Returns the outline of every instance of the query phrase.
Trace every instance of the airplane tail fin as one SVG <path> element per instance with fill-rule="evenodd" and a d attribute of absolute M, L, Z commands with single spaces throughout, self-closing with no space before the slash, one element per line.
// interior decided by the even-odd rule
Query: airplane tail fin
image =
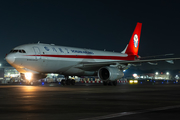
<path fill-rule="evenodd" d="M 138 22 L 132 35 L 128 45 L 127 45 L 125 49 L 122 53 L 125 53 L 131 55 L 138 55 L 139 44 L 140 40 L 141 31 L 142 23 L 140 23 Z"/>

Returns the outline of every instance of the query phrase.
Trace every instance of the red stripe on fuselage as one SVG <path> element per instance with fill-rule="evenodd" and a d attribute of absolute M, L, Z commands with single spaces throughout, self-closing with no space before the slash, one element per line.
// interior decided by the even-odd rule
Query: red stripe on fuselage
<path fill-rule="evenodd" d="M 28 56 L 35 56 L 48 57 L 63 58 L 74 58 L 89 59 L 106 59 L 109 60 L 107 59 L 112 60 L 134 60 L 134 56 L 120 57 L 122 56 L 98 56 L 84 55 L 25 55 Z"/>

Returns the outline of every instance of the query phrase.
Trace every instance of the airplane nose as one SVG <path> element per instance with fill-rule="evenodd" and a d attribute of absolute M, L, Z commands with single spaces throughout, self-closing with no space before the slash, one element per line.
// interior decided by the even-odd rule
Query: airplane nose
<path fill-rule="evenodd" d="M 10 64 L 14 63 L 15 59 L 15 56 L 12 54 L 8 54 L 5 58 L 8 63 Z"/>

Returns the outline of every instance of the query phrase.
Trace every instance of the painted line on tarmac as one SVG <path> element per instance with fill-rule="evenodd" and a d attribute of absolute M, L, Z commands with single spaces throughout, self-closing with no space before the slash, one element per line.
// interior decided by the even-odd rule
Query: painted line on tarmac
<path fill-rule="evenodd" d="M 149 109 L 141 110 L 137 111 L 123 112 L 112 114 L 107 115 L 103 116 L 89 118 L 79 119 L 80 120 L 99 120 L 113 118 L 125 116 L 130 115 L 138 114 L 150 112 L 158 111 L 171 109 L 180 108 L 180 105 L 175 105 L 177 106 L 171 106 L 161 107 Z"/>

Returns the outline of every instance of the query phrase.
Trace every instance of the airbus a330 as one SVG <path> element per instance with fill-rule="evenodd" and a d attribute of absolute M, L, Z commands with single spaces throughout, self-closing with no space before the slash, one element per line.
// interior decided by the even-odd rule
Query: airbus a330
<path fill-rule="evenodd" d="M 155 59 L 141 60 L 138 54 L 139 44 L 141 32 L 142 23 L 137 23 L 137 24 L 129 42 L 129 43 L 126 47 L 121 53 L 96 50 L 92 50 L 88 49 L 71 47 L 62 46 L 58 46 L 53 44 L 45 44 L 41 43 L 31 44 L 27 44 L 18 46 L 12 49 L 9 54 L 5 58 L 10 65 L 17 69 L 21 74 L 22 78 L 30 81 L 35 80 L 41 79 L 46 77 L 47 73 L 56 73 L 64 75 L 65 79 L 61 81 L 61 84 L 65 85 L 75 84 L 75 81 L 68 78 L 68 76 L 98 76 L 100 80 L 103 80 L 104 86 L 110 82 L 114 84 L 112 85 L 117 85 L 117 80 L 122 78 L 124 75 L 123 71 L 132 65 L 141 63 L 145 62 L 166 61 L 180 59 L 180 58 L 173 58 Z"/>

